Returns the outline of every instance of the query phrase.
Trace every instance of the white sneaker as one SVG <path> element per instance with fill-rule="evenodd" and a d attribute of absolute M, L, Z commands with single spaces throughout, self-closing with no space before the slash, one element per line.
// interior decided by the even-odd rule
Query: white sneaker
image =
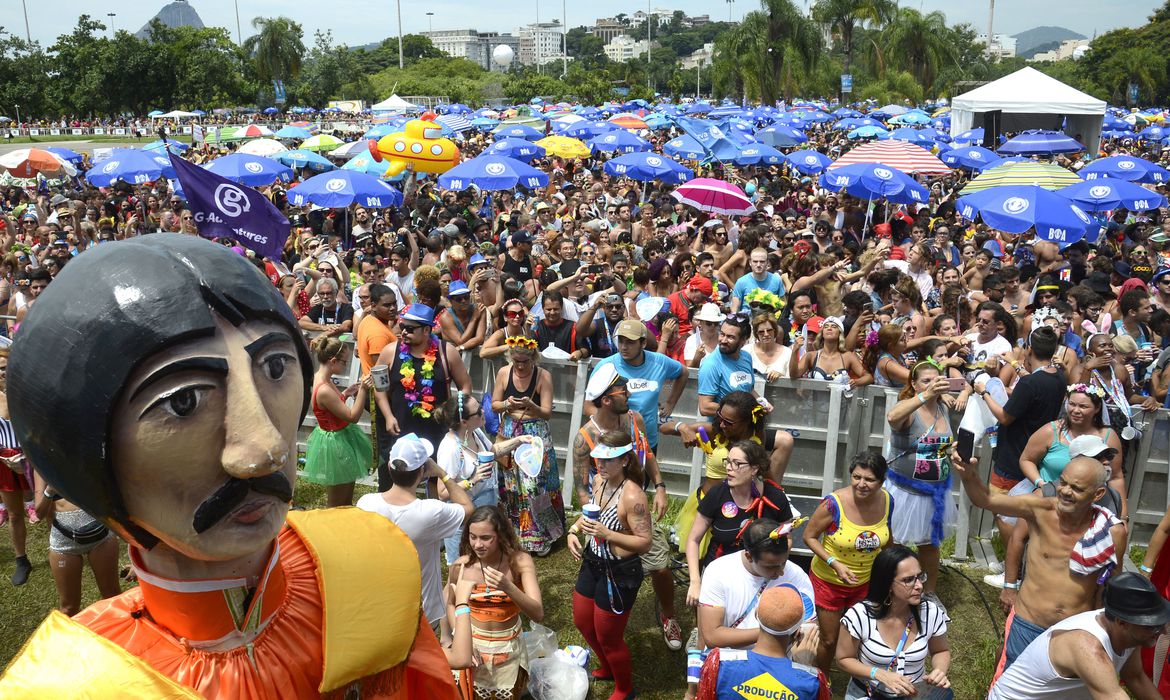
<path fill-rule="evenodd" d="M 984 576 L 983 581 L 989 586 L 1002 589 L 1004 586 L 1005 578 L 1003 573 L 993 574 Z"/>
<path fill-rule="evenodd" d="M 1004 566 L 1002 562 L 996 561 L 991 563 L 988 567 L 990 571 L 994 574 L 1002 574 L 1004 570 Z"/>

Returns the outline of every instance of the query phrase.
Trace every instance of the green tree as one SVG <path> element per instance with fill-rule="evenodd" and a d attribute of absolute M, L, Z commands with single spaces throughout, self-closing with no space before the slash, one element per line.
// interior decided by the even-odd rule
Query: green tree
<path fill-rule="evenodd" d="M 950 40 L 951 34 L 946 24 L 945 15 L 938 11 L 925 14 L 913 9 L 904 7 L 899 9 L 897 16 L 880 32 L 874 52 L 876 71 L 879 78 L 884 77 L 887 70 L 906 70 L 915 77 L 926 90 L 932 90 L 941 71 L 957 63 L 957 54 Z"/>
<path fill-rule="evenodd" d="M 26 115 L 35 116 L 46 115 L 59 109 L 52 101 L 46 88 L 48 74 L 47 67 L 49 61 L 37 42 L 30 43 L 0 28 L 0 114 L 14 118 L 19 108 L 22 120 Z"/>
<path fill-rule="evenodd" d="M 98 34 L 107 28 L 84 13 L 78 19 L 77 24 L 71 33 L 60 35 L 48 51 L 53 58 L 49 69 L 58 75 L 59 79 L 45 81 L 44 89 L 49 95 L 51 101 L 74 114 L 88 115 L 102 111 L 104 99 L 100 73 L 93 68 L 100 65 L 103 43 L 109 39 L 99 39 Z"/>
<path fill-rule="evenodd" d="M 889 23 L 897 15 L 898 9 L 896 0 L 821 0 L 813 6 L 812 14 L 814 19 L 838 38 L 843 54 L 843 73 L 852 73 L 855 27 L 868 25 L 882 27 Z"/>
<path fill-rule="evenodd" d="M 275 80 L 292 80 L 299 76 L 306 51 L 303 41 L 303 30 L 300 24 L 286 17 L 266 18 L 258 17 L 253 19 L 252 26 L 258 33 L 243 41 L 245 52 L 252 57 L 258 79 L 264 82 Z"/>
<path fill-rule="evenodd" d="M 726 40 L 717 45 L 715 62 L 728 64 L 719 75 L 723 81 L 729 74 L 735 76 L 735 82 L 743 87 L 747 97 L 772 105 L 781 95 L 788 97 L 800 91 L 801 76 L 817 64 L 822 46 L 821 36 L 815 25 L 807 19 L 791 0 L 761 0 L 761 9 L 747 13 L 740 24 L 729 32 Z"/>

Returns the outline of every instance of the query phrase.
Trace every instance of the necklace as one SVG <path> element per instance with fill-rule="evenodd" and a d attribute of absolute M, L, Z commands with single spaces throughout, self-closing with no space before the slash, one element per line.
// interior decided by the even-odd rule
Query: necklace
<path fill-rule="evenodd" d="M 606 496 L 606 482 L 602 484 L 600 508 L 604 512 L 612 500 L 622 489 L 627 480 L 623 478 L 620 484 L 616 487 L 614 491 L 610 493 L 608 499 Z"/>
<path fill-rule="evenodd" d="M 481 575 L 483 578 L 486 591 L 490 593 L 491 587 L 488 583 L 486 577 L 486 572 L 484 571 L 483 560 L 477 557 L 477 562 L 481 570 Z M 501 550 L 499 560 L 495 569 L 503 573 L 502 567 L 505 554 Z"/>
<path fill-rule="evenodd" d="M 433 386 L 434 374 L 434 367 L 439 347 L 439 341 L 432 335 L 429 340 L 429 344 L 423 358 L 418 382 L 416 382 L 415 359 L 407 343 L 401 343 L 399 349 L 401 386 L 405 389 L 405 395 L 411 414 L 421 418 L 430 418 L 436 403 Z"/>

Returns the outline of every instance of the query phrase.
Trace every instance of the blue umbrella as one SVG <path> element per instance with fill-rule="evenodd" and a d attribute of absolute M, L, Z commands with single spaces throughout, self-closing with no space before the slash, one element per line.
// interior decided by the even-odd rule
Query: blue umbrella
<path fill-rule="evenodd" d="M 924 203 L 929 202 L 929 192 L 912 178 L 899 170 L 879 163 L 864 163 L 841 166 L 827 171 L 820 178 L 822 187 L 833 192 L 844 191 L 853 196 L 868 200 L 885 199 L 891 202 L 903 204 Z"/>
<path fill-rule="evenodd" d="M 1011 155 L 1048 155 L 1060 153 L 1071 153 L 1086 150 L 1081 143 L 1061 132 L 1046 130 L 1027 130 L 1009 140 L 997 149 L 997 153 Z"/>
<path fill-rule="evenodd" d="M 965 131 L 955 136 L 954 139 L 957 142 L 975 142 L 982 143 L 985 135 L 985 130 L 981 127 Z"/>
<path fill-rule="evenodd" d="M 1145 141 L 1158 141 L 1170 135 L 1170 131 L 1160 126 L 1148 126 L 1137 134 L 1138 138 Z"/>
<path fill-rule="evenodd" d="M 824 154 L 814 150 L 803 150 L 790 153 L 786 155 L 786 159 L 790 166 L 794 168 L 803 174 L 808 175 L 816 174 L 824 171 L 830 165 L 834 162 L 832 158 Z"/>
<path fill-rule="evenodd" d="M 866 125 L 854 129 L 847 134 L 847 137 L 851 139 L 866 138 L 871 138 L 885 136 L 889 134 L 887 130 L 878 126 Z"/>
<path fill-rule="evenodd" d="M 1158 165 L 1144 159 L 1128 155 L 1119 155 L 1092 161 L 1079 172 L 1080 176 L 1086 180 L 1091 180 L 1103 177 L 1114 178 L 1133 182 L 1150 183 L 1157 183 L 1170 182 L 1170 171 Z"/>
<path fill-rule="evenodd" d="M 496 141 L 487 148 L 485 152 L 494 155 L 500 155 L 530 163 L 533 159 L 545 157 L 546 152 L 544 148 L 528 140 L 515 138 L 504 138 Z"/>
<path fill-rule="evenodd" d="M 155 117 L 160 116 L 165 113 L 164 112 L 160 110 L 153 110 L 149 112 L 148 111 L 147 116 L 150 117 Z"/>
<path fill-rule="evenodd" d="M 693 177 L 693 172 L 669 158 L 651 153 L 635 152 L 622 155 L 605 162 L 604 171 L 612 176 L 623 176 L 640 181 L 658 180 L 663 182 L 679 184 L 685 182 Z"/>
<path fill-rule="evenodd" d="M 688 135 L 684 135 L 667 142 L 663 147 L 663 153 L 674 158 L 679 158 L 687 160 L 701 160 L 707 157 L 707 150 L 693 137 Z"/>
<path fill-rule="evenodd" d="M 1067 197 L 1085 211 L 1098 212 L 1123 208 L 1133 212 L 1153 210 L 1165 205 L 1167 201 L 1165 196 L 1134 183 L 1114 178 L 1105 178 L 1097 180 L 1085 181 L 1057 190 L 1057 194 Z"/>
<path fill-rule="evenodd" d="M 1083 237 L 1093 221 L 1085 212 L 1064 196 L 1035 185 L 1003 185 L 989 188 L 960 198 L 957 202 L 959 214 L 969 220 L 974 220 L 977 214 L 990 227 L 1010 233 L 1020 234 L 1034 228 L 1039 238 L 1063 244 L 1074 243 Z"/>
<path fill-rule="evenodd" d="M 471 120 L 473 127 L 480 130 L 485 131 L 492 129 L 499 125 L 499 121 L 498 120 L 486 117 L 477 117 Z"/>
<path fill-rule="evenodd" d="M 378 208 L 385 208 L 402 204 L 403 194 L 373 175 L 350 170 L 339 170 L 334 172 L 319 174 L 291 188 L 287 193 L 289 203 L 294 206 L 303 206 L 310 203 L 327 208 L 343 208 L 355 203 L 365 207 Z"/>
<path fill-rule="evenodd" d="M 134 184 L 152 182 L 164 177 L 175 177 L 173 166 L 165 155 L 127 148 L 116 148 L 111 150 L 110 155 L 86 173 L 86 180 L 97 187 L 108 187 L 118 180 Z"/>
<path fill-rule="evenodd" d="M 1000 164 L 1002 160 L 998 155 L 987 149 L 977 146 L 960 146 L 940 154 L 940 159 L 947 165 L 954 167 L 960 167 L 979 172 L 993 166 Z"/>
<path fill-rule="evenodd" d="M 802 132 L 792 127 L 781 124 L 776 124 L 757 131 L 755 135 L 759 142 L 777 148 L 785 148 L 797 146 L 808 141 L 807 136 Z"/>
<path fill-rule="evenodd" d="M 279 108 L 273 107 L 268 107 L 263 110 L 263 114 L 276 114 L 280 112 Z"/>
<path fill-rule="evenodd" d="M 912 111 L 895 117 L 891 119 L 891 123 L 921 125 L 928 124 L 932 121 L 930 116 L 918 110 Z"/>
<path fill-rule="evenodd" d="M 451 190 L 462 190 L 472 185 L 490 191 L 515 189 L 518 185 L 528 189 L 548 185 L 549 175 L 518 160 L 502 156 L 486 154 L 459 164 L 439 177 L 439 187 Z"/>
<path fill-rule="evenodd" d="M 66 148 L 56 147 L 46 147 L 44 150 L 51 152 L 68 162 L 76 164 L 82 162 L 84 157 L 80 154 Z"/>
<path fill-rule="evenodd" d="M 301 149 L 282 152 L 274 156 L 275 160 L 291 167 L 300 168 L 308 168 L 319 171 L 326 171 L 336 169 L 337 166 L 326 158 L 312 151 Z"/>
<path fill-rule="evenodd" d="M 568 124 L 561 124 L 553 126 L 553 133 L 559 136 L 563 136 L 580 139 L 588 139 L 602 132 L 594 123 L 587 121 L 580 121 Z"/>
<path fill-rule="evenodd" d="M 664 114 L 655 113 L 648 115 L 644 118 L 648 128 L 652 130 L 657 130 L 669 128 L 672 123 L 669 117 Z"/>
<path fill-rule="evenodd" d="M 619 129 L 601 134 L 589 141 L 587 145 L 594 151 L 609 152 L 632 153 L 650 150 L 650 144 L 625 129 Z"/>
<path fill-rule="evenodd" d="M 864 115 L 856 110 L 842 107 L 833 111 L 831 115 L 840 118 L 860 118 Z"/>
<path fill-rule="evenodd" d="M 935 139 L 923 131 L 909 127 L 902 127 L 890 131 L 885 138 L 913 143 L 928 149 L 932 148 L 935 144 Z"/>
<path fill-rule="evenodd" d="M 189 149 L 190 145 L 180 142 L 169 140 L 165 142 L 161 140 L 156 140 L 142 147 L 144 151 L 159 151 L 168 150 L 172 153 L 180 153 Z"/>
<path fill-rule="evenodd" d="M 778 165 L 785 162 L 785 155 L 773 147 L 763 143 L 753 143 L 742 146 L 736 156 L 731 161 L 738 165 L 755 165 L 759 164 L 772 165 Z"/>
<path fill-rule="evenodd" d="M 379 162 L 374 159 L 370 152 L 359 153 L 348 160 L 341 169 L 365 173 L 379 178 L 385 181 L 398 182 L 404 179 L 406 174 L 405 170 L 393 177 L 387 177 L 386 173 L 391 163 L 385 161 Z"/>
<path fill-rule="evenodd" d="M 197 116 L 206 116 L 207 112 L 199 109 L 194 109 L 196 110 L 191 110 L 191 113 Z"/>
<path fill-rule="evenodd" d="M 273 159 L 244 153 L 234 153 L 216 159 L 205 165 L 206 169 L 233 181 L 246 185 L 255 187 L 268 185 L 278 181 L 287 182 L 293 179 L 292 169 Z"/>
<path fill-rule="evenodd" d="M 700 102 L 689 104 L 685 110 L 684 110 L 686 114 L 705 114 L 710 113 L 714 109 L 711 105 Z"/>
<path fill-rule="evenodd" d="M 530 126 L 519 124 L 508 124 L 497 127 L 493 132 L 494 138 L 519 138 L 531 140 L 538 140 L 544 137 L 544 133 Z"/>
<path fill-rule="evenodd" d="M 851 130 L 866 126 L 879 127 L 883 127 L 882 123 L 875 119 L 868 117 L 860 118 L 848 118 L 838 121 L 833 127 L 834 130 Z"/>
<path fill-rule="evenodd" d="M 273 136 L 278 139 L 293 139 L 298 141 L 302 141 L 313 136 L 309 130 L 299 126 L 286 125 L 277 131 Z"/>
<path fill-rule="evenodd" d="M 472 109 L 468 106 L 464 104 L 460 103 L 456 103 L 451 105 L 447 108 L 447 113 L 458 114 L 464 114 L 471 113 Z"/>

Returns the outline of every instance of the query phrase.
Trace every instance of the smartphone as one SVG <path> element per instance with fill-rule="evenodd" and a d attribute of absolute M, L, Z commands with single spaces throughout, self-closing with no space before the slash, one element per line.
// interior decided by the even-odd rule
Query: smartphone
<path fill-rule="evenodd" d="M 295 274 L 298 281 L 303 283 L 307 281 L 307 277 L 306 273 L 302 270 L 298 270 Z"/>
<path fill-rule="evenodd" d="M 608 266 L 603 264 L 597 264 L 593 265 L 586 266 L 585 270 L 586 274 L 604 274 L 608 270 Z"/>
<path fill-rule="evenodd" d="M 962 377 L 951 377 L 947 379 L 948 385 L 948 392 L 953 393 L 958 393 L 967 388 L 967 381 Z"/>
<path fill-rule="evenodd" d="M 958 456 L 965 462 L 969 462 L 973 455 L 974 445 L 974 433 L 961 427 L 958 432 L 958 439 L 957 448 Z"/>

